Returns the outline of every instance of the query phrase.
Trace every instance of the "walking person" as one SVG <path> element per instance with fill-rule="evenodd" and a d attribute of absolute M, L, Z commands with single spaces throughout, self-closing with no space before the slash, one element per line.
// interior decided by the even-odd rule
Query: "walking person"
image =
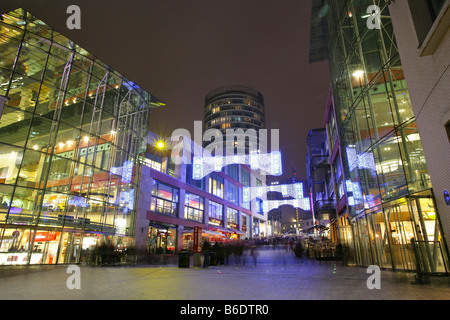
<path fill-rule="evenodd" d="M 250 250 L 251 255 L 253 259 L 253 266 L 255 266 L 256 268 L 257 262 L 257 258 L 259 254 L 258 248 L 254 245 L 253 245 Z"/>
<path fill-rule="evenodd" d="M 204 268 L 208 268 L 210 263 L 210 245 L 208 241 L 206 241 L 203 243 L 203 247 L 202 250 L 204 253 L 204 259 L 203 266 Z"/>

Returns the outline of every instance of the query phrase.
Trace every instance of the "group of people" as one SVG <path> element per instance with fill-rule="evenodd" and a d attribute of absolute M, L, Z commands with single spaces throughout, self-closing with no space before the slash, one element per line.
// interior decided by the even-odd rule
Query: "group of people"
<path fill-rule="evenodd" d="M 212 265 L 227 265 L 231 264 L 238 265 L 246 265 L 247 261 L 247 256 L 250 256 L 252 259 L 254 267 L 257 265 L 257 258 L 259 255 L 257 244 L 246 241 L 238 241 L 227 243 L 222 243 L 216 242 L 212 246 L 207 240 L 203 244 L 202 251 L 204 255 L 203 267 L 206 268 Z"/>

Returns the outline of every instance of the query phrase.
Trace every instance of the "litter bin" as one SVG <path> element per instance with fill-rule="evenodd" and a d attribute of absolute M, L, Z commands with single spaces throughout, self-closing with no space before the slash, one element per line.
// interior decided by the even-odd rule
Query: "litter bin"
<path fill-rule="evenodd" d="M 189 268 L 190 266 L 190 256 L 189 251 L 180 251 L 178 255 L 179 257 L 179 268 Z"/>
<path fill-rule="evenodd" d="M 210 259 L 210 263 L 208 263 L 212 266 L 217 266 L 217 253 L 215 252 L 211 252 L 209 253 Z"/>

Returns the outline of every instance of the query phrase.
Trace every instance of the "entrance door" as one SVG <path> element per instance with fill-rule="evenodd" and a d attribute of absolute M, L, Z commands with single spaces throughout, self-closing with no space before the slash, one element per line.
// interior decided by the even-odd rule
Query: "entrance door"
<path fill-rule="evenodd" d="M 400 270 L 414 270 L 415 266 L 414 253 L 411 247 L 411 238 L 415 237 L 414 224 L 407 203 L 406 201 L 385 207 L 385 220 L 387 224 L 387 229 L 391 244 L 391 250 L 393 262 L 393 268 Z"/>

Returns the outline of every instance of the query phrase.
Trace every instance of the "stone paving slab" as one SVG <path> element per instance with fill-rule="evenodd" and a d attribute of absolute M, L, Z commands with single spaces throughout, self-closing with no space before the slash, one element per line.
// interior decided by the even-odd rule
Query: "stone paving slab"
<path fill-rule="evenodd" d="M 397 300 L 450 300 L 450 284 L 449 277 L 433 278 L 430 284 L 419 285 L 414 283 L 413 274 L 381 270 L 380 289 L 368 289 L 367 280 L 370 276 L 365 268 L 344 266 L 339 262 L 326 261 L 320 262 L 308 259 L 299 260 L 290 255 L 275 256 L 267 254 L 261 256 L 256 267 L 247 260 L 245 266 L 231 263 L 226 266 L 217 266 L 206 268 L 180 268 L 174 266 L 96 267 L 80 266 L 80 289 L 69 289 L 66 282 L 73 273 L 67 273 L 67 266 L 30 267 L 29 272 L 25 269 L 0 268 L 0 300 L 30 299 L 35 300 L 181 300 L 207 301 L 222 300 Z"/>

